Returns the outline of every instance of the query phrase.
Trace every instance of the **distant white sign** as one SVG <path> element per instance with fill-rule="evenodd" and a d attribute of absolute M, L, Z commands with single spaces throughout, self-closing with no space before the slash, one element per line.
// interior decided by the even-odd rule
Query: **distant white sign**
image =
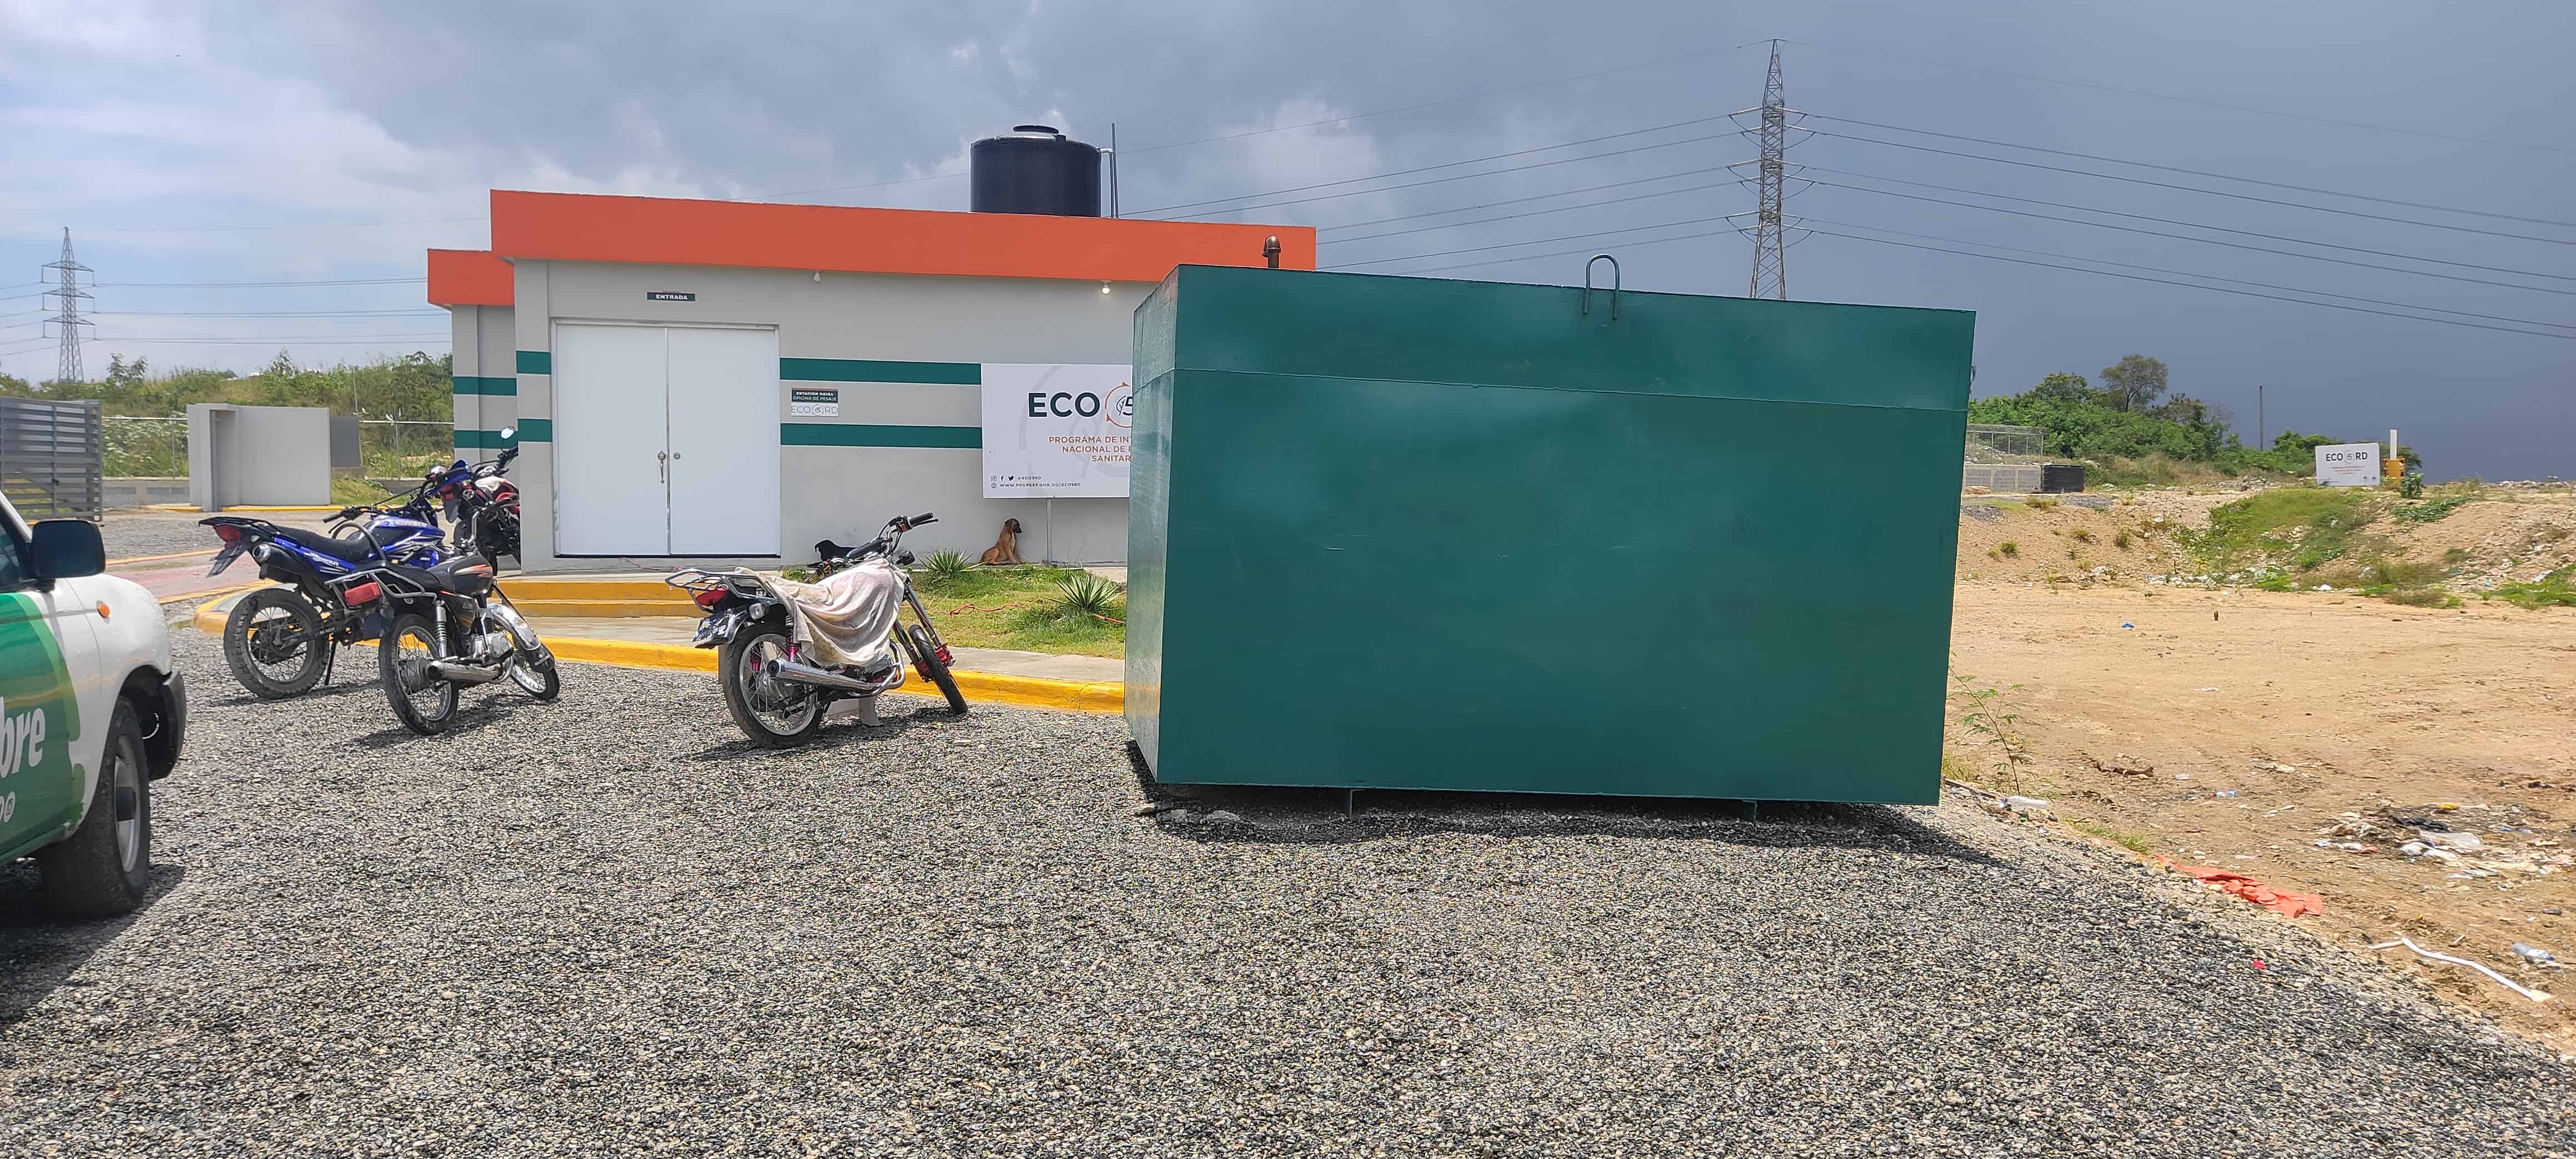
<path fill-rule="evenodd" d="M 2374 443 L 2319 446 L 2315 448 L 2315 478 L 2318 483 L 2329 486 L 2377 486 L 2381 481 L 2381 447 Z"/>
<path fill-rule="evenodd" d="M 1128 497 L 1133 419 L 1132 366 L 1125 364 L 987 364 L 982 365 L 982 449 L 985 497 Z"/>

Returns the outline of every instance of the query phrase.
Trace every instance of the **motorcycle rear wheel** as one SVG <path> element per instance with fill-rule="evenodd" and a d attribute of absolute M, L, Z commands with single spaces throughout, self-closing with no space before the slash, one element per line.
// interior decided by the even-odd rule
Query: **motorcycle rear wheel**
<path fill-rule="evenodd" d="M 727 708 L 739 728 L 754 742 L 765 747 L 783 748 L 805 743 L 821 728 L 825 708 L 824 697 L 810 687 L 779 681 L 760 674 L 767 661 L 784 657 L 788 642 L 784 629 L 774 622 L 748 625 L 719 650 L 719 677 Z"/>
<path fill-rule="evenodd" d="M 225 657 L 236 679 L 252 694 L 263 699 L 281 699 L 299 695 L 313 688 L 322 678 L 333 642 L 326 637 L 320 617 L 306 597 L 289 588 L 263 588 L 248 593 L 228 615 L 223 636 Z"/>
<path fill-rule="evenodd" d="M 408 729 L 422 735 L 433 735 L 444 730 L 457 709 L 460 686 L 427 670 L 433 654 L 430 648 L 438 630 L 428 618 L 414 614 L 397 615 L 379 644 L 379 676 L 395 714 Z"/>

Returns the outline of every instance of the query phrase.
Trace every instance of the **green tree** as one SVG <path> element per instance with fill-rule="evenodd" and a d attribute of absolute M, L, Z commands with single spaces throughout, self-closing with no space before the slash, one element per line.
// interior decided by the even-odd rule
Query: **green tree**
<path fill-rule="evenodd" d="M 2139 354 L 2124 355 L 2116 364 L 2099 372 L 2099 380 L 2117 408 L 2129 412 L 2147 413 L 2166 393 L 2168 388 L 2167 367 L 2161 360 Z"/>

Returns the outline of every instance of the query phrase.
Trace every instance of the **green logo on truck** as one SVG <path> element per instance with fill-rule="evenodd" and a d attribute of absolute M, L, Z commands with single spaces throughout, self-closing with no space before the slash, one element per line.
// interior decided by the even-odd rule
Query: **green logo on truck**
<path fill-rule="evenodd" d="M 0 850 L 17 844 L 26 826 L 58 824 L 71 812 L 81 785 L 71 762 L 71 741 L 79 735 L 80 721 L 72 681 L 53 629 L 39 604 L 24 594 L 0 594 Z"/>

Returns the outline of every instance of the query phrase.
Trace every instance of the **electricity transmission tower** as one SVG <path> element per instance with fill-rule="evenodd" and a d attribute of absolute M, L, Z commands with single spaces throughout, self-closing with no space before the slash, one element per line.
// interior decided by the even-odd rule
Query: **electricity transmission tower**
<path fill-rule="evenodd" d="M 93 297 L 81 288 L 80 275 L 95 272 L 76 261 L 69 233 L 66 226 L 60 258 L 39 268 L 54 272 L 56 276 L 42 295 L 56 299 L 56 314 L 45 321 L 60 328 L 60 349 L 57 381 L 76 382 L 85 380 L 81 354 L 82 327 L 94 324 L 82 317 L 81 301 Z"/>
<path fill-rule="evenodd" d="M 1755 248 L 1748 296 L 1786 299 L 1782 205 L 1788 125 L 1779 41 L 1772 41 L 1764 98 L 1760 107 L 1758 201 L 1754 234 Z"/>

